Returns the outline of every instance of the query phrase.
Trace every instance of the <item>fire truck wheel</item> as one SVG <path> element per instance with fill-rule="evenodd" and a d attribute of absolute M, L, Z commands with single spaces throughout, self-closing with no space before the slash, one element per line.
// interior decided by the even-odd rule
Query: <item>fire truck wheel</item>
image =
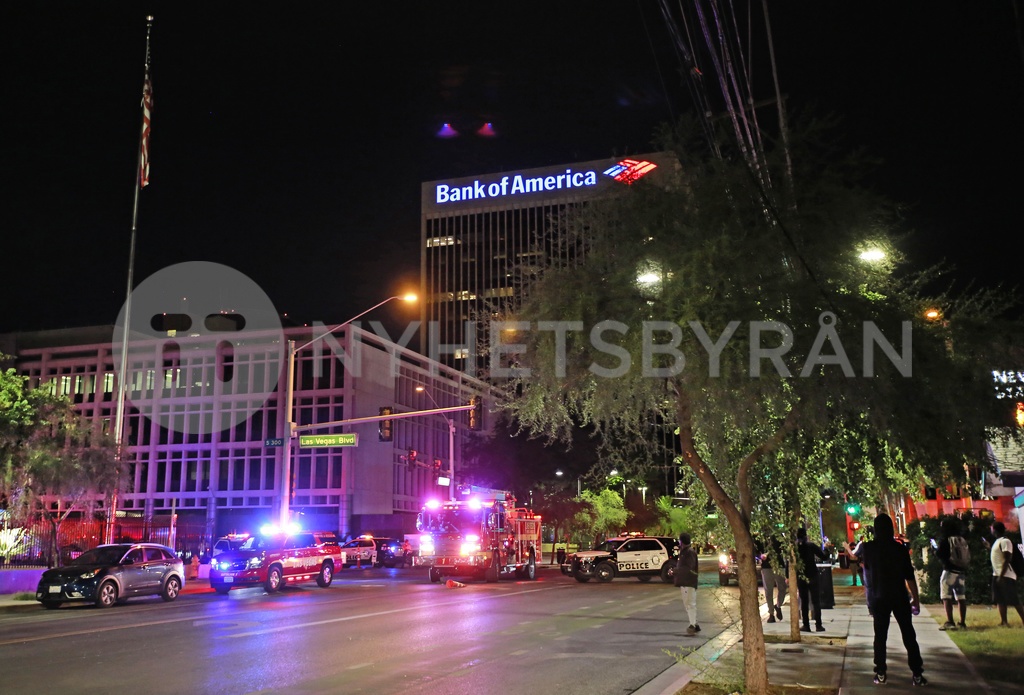
<path fill-rule="evenodd" d="M 664 563 L 661 569 L 661 578 L 664 583 L 673 583 L 674 579 L 675 565 L 672 559 L 670 559 Z"/>
<path fill-rule="evenodd" d="M 640 575 L 636 577 L 640 582 L 645 583 L 646 583 L 651 581 L 651 577 L 647 575 Z"/>
<path fill-rule="evenodd" d="M 532 581 L 536 579 L 536 561 L 533 552 L 531 551 L 529 559 L 524 571 L 524 578 L 527 580 Z"/>
<path fill-rule="evenodd" d="M 589 576 L 585 576 L 577 574 L 575 577 L 576 581 L 580 582 L 581 583 L 585 583 L 589 582 L 590 578 Z"/>
<path fill-rule="evenodd" d="M 265 582 L 265 589 L 268 594 L 276 592 L 280 587 L 282 580 L 282 571 L 280 567 L 276 565 L 269 568 L 267 578 Z"/>
<path fill-rule="evenodd" d="M 326 588 L 330 586 L 333 580 L 333 567 L 330 562 L 325 562 L 322 566 L 316 580 L 318 585 L 323 588 Z"/>
<path fill-rule="evenodd" d="M 436 583 L 440 581 L 441 577 L 440 572 L 435 568 L 431 567 L 428 574 L 429 578 L 432 583 Z"/>
<path fill-rule="evenodd" d="M 599 581 L 604 582 L 609 582 L 615 577 L 615 566 L 610 562 L 604 561 L 597 564 L 594 574 Z"/>

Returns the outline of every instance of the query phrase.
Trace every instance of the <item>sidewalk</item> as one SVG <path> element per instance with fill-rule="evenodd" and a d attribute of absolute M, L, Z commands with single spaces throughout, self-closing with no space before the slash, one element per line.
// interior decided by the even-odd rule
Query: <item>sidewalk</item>
<path fill-rule="evenodd" d="M 887 643 L 887 669 L 889 680 L 883 689 L 873 684 L 873 623 L 864 603 L 863 587 L 847 586 L 834 586 L 835 608 L 823 610 L 824 633 L 801 633 L 801 643 L 789 643 L 790 625 L 789 597 L 784 611 L 784 621 L 771 624 L 763 622 L 770 683 L 774 686 L 789 686 L 795 689 L 829 689 L 842 695 L 922 693 L 922 689 L 913 687 L 898 625 L 892 620 Z M 689 683 L 724 684 L 742 682 L 742 661 L 741 624 L 735 623 L 637 691 L 636 695 L 675 695 Z M 982 678 L 928 611 L 942 609 L 937 606 L 922 606 L 921 614 L 913 620 L 924 662 L 928 690 L 938 693 L 974 693 L 982 695 L 996 692 Z M 767 619 L 767 608 L 761 605 L 762 621 Z"/>

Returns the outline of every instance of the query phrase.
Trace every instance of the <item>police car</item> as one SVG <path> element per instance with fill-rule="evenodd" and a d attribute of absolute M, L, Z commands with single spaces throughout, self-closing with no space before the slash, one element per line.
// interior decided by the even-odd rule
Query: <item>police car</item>
<path fill-rule="evenodd" d="M 568 556 L 560 568 L 563 574 L 574 577 L 578 582 L 584 583 L 593 578 L 604 583 L 618 576 L 635 577 L 642 582 L 647 582 L 659 575 L 663 582 L 673 584 L 678 544 L 674 538 L 650 536 L 626 536 L 607 539 L 592 550 L 579 551 Z"/>

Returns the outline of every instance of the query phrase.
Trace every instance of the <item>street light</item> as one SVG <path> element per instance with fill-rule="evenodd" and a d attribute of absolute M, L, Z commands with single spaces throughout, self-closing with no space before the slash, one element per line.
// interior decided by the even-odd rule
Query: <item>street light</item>
<path fill-rule="evenodd" d="M 414 302 L 417 298 L 415 294 L 392 296 L 361 312 L 348 320 L 337 325 L 300 346 L 296 348 L 294 339 L 287 342 L 288 357 L 287 362 L 287 375 L 285 399 L 285 407 L 288 420 L 287 425 L 287 440 L 283 455 L 282 468 L 282 496 L 280 512 L 280 524 L 282 528 L 286 528 L 290 522 L 291 470 L 292 449 L 296 426 L 294 408 L 294 396 L 296 357 L 297 353 L 338 330 L 349 325 L 366 314 L 394 300 L 399 299 L 409 302 Z"/>
<path fill-rule="evenodd" d="M 454 442 L 455 426 L 454 421 L 445 414 L 441 413 L 448 427 L 449 440 L 448 444 L 449 464 L 448 468 L 449 478 L 449 499 L 454 501 L 455 497 L 454 451 Z M 414 388 L 418 392 L 424 393 L 430 400 L 436 408 L 441 408 L 428 390 L 423 385 L 419 385 Z"/>

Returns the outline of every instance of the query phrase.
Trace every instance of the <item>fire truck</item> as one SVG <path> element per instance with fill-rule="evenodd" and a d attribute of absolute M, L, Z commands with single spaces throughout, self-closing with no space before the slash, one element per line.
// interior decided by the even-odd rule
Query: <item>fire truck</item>
<path fill-rule="evenodd" d="M 419 533 L 419 554 L 413 558 L 414 566 L 427 567 L 430 581 L 439 582 L 444 576 L 482 578 L 488 582 L 497 582 L 503 574 L 514 573 L 516 578 L 530 580 L 536 579 L 536 564 L 541 550 L 541 517 L 524 508 L 516 507 L 514 498 L 509 493 L 492 493 L 488 495 L 475 495 L 469 499 L 445 502 L 431 501 L 424 505 L 416 520 Z"/>

